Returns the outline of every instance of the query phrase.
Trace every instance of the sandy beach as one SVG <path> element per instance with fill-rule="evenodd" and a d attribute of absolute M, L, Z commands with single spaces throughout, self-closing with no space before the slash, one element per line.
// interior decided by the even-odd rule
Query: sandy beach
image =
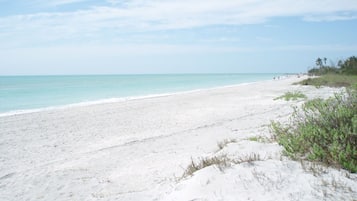
<path fill-rule="evenodd" d="M 300 162 L 291 161 L 281 155 L 282 148 L 275 142 L 258 142 L 247 139 L 251 137 L 271 135 L 269 127 L 271 121 L 287 121 L 294 105 L 300 105 L 302 101 L 273 100 L 288 91 L 300 91 L 307 95 L 309 99 L 318 97 L 327 98 L 339 89 L 310 87 L 291 84 L 303 79 L 296 76 L 292 76 L 287 78 L 178 94 L 86 106 L 82 106 L 0 117 L 0 200 L 135 200 L 139 201 L 148 200 L 317 200 L 357 200 L 357 174 L 349 174 L 345 171 L 326 168 L 323 175 L 316 176 L 312 172 L 306 171 Z M 182 178 L 185 169 L 193 160 L 223 154 L 233 158 L 257 154 L 264 160 L 248 163 L 237 164 L 222 170 L 212 165 L 196 172 L 191 176 Z M 229 143 L 220 149 L 216 144 L 228 139 L 234 139 L 234 143 Z"/>

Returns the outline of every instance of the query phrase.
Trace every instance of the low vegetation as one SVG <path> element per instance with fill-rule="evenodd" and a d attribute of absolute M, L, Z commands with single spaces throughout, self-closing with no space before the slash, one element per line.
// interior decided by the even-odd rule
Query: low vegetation
<path fill-rule="evenodd" d="M 251 141 L 258 142 L 263 139 L 262 138 L 261 136 L 252 136 L 254 137 L 249 137 L 248 140 Z"/>
<path fill-rule="evenodd" d="M 287 92 L 283 95 L 276 98 L 273 100 L 284 99 L 286 101 L 294 100 L 293 101 L 300 99 L 305 99 L 307 98 L 306 95 L 299 91 L 294 91 L 296 92 Z"/>
<path fill-rule="evenodd" d="M 182 178 L 187 178 L 185 177 L 191 176 L 197 171 L 209 166 L 215 165 L 221 170 L 222 170 L 227 167 L 229 167 L 232 163 L 233 162 L 232 159 L 228 158 L 227 155 L 221 155 L 219 156 L 215 156 L 206 158 L 202 158 L 196 162 L 192 159 L 191 158 L 191 162 L 187 167 L 184 172 L 182 176 Z"/>
<path fill-rule="evenodd" d="M 327 75 L 322 75 L 318 77 L 313 78 L 309 78 L 302 81 L 297 84 L 305 85 L 309 85 L 319 87 L 323 86 L 334 87 L 350 87 L 356 84 L 357 82 L 357 75 L 352 75 L 334 74 L 325 74 Z"/>
<path fill-rule="evenodd" d="M 277 122 L 272 122 L 272 129 L 278 142 L 284 147 L 285 154 L 295 159 L 300 159 L 321 162 L 330 165 L 341 167 L 352 172 L 357 172 L 357 89 L 348 89 L 346 94 L 337 94 L 328 100 L 316 99 L 306 102 L 301 109 L 296 109 L 292 116 L 292 121 L 290 125 L 282 125 Z"/>
<path fill-rule="evenodd" d="M 247 140 L 256 142 L 265 143 L 270 143 L 274 142 L 274 139 L 263 136 L 253 136 L 248 138 L 247 139 Z"/>

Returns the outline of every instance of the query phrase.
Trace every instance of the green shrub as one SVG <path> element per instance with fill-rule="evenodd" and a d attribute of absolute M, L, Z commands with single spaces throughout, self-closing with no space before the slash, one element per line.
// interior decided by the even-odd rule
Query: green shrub
<path fill-rule="evenodd" d="M 316 99 L 306 102 L 300 110 L 296 108 L 292 116 L 292 121 L 290 125 L 284 126 L 277 122 L 272 122 L 272 129 L 278 142 L 284 147 L 284 152 L 289 156 L 295 159 L 306 159 L 306 160 L 322 162 L 330 165 L 342 167 L 352 172 L 357 172 L 357 90 L 349 90 L 344 94 L 337 94 L 332 98 L 326 100 Z"/>

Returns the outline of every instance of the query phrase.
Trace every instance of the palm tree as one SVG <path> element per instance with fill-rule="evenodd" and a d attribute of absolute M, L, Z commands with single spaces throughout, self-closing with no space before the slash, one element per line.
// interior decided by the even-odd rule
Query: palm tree
<path fill-rule="evenodd" d="M 321 67 L 323 66 L 322 61 L 322 59 L 321 58 L 317 58 L 316 62 L 316 66 Z"/>

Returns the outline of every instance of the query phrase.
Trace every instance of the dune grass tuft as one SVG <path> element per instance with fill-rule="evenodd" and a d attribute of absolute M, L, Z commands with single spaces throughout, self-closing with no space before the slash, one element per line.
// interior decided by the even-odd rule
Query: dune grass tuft
<path fill-rule="evenodd" d="M 294 100 L 293 101 L 300 99 L 305 99 L 307 98 L 306 95 L 299 91 L 294 91 L 296 92 L 287 92 L 283 95 L 276 98 L 274 100 L 284 99 L 286 101 Z"/>
<path fill-rule="evenodd" d="M 221 156 L 216 156 L 205 158 L 203 158 L 199 159 L 196 163 L 191 157 L 191 163 L 188 165 L 183 174 L 182 177 L 183 178 L 190 176 L 191 176 L 197 171 L 210 166 L 215 165 L 221 170 L 222 170 L 227 167 L 228 167 L 232 164 L 232 160 L 225 155 L 219 155 Z"/>
<path fill-rule="evenodd" d="M 276 141 L 272 138 L 267 137 L 263 136 L 253 136 L 248 138 L 247 139 L 247 140 L 256 142 L 265 143 L 271 143 Z"/>
<path fill-rule="evenodd" d="M 224 154 L 222 155 L 204 158 L 199 159 L 196 163 L 191 157 L 191 162 L 187 167 L 184 172 L 181 178 L 185 178 L 191 176 L 196 172 L 202 169 L 213 165 L 219 168 L 219 170 L 223 171 L 224 169 L 236 164 L 246 163 L 250 163 L 251 164 L 256 161 L 261 161 L 266 160 L 265 158 L 261 158 L 259 154 L 252 153 L 252 154 L 237 158 L 238 159 L 233 159 Z"/>

